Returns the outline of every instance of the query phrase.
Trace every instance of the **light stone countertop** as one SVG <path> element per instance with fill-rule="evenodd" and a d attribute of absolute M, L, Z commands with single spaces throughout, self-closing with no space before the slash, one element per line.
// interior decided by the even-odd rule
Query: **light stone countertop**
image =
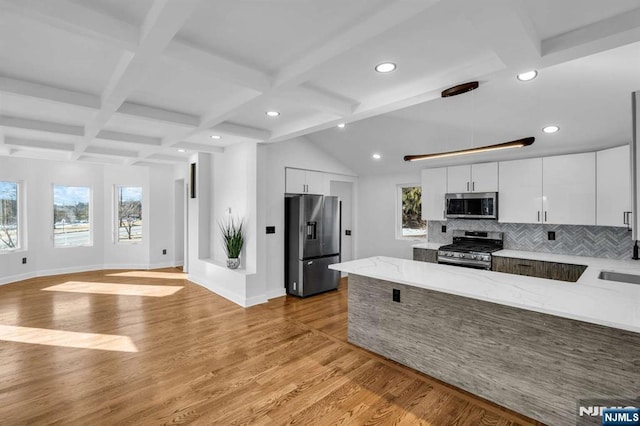
<path fill-rule="evenodd" d="M 602 269 L 640 275 L 640 261 L 607 259 L 572 256 L 552 255 L 553 261 L 585 265 L 589 266 L 579 280 L 575 283 L 439 264 L 378 256 L 331 265 L 330 269 L 442 292 L 582 321 L 640 333 L 640 285 L 601 280 L 596 277 Z M 521 255 L 525 252 L 503 250 L 495 255 L 514 254 L 510 257 L 528 258 Z"/>
<path fill-rule="evenodd" d="M 412 245 L 413 248 L 426 249 L 437 250 L 442 246 L 446 244 L 430 242 L 424 242 L 426 243 L 421 243 Z"/>

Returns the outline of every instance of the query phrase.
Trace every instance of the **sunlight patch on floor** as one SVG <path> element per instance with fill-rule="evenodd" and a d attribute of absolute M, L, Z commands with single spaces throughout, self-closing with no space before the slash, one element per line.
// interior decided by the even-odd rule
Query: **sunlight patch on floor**
<path fill-rule="evenodd" d="M 144 271 L 127 271 L 125 272 L 120 272 L 107 274 L 107 276 L 123 277 L 140 278 L 150 278 L 173 279 L 187 279 L 187 275 L 185 273 L 175 272 Z"/>
<path fill-rule="evenodd" d="M 48 291 L 80 293 L 87 293 L 113 295 L 134 296 L 163 297 L 173 295 L 185 287 L 181 286 L 168 286 L 148 285 L 126 284 L 92 282 L 70 281 L 65 283 L 44 288 L 41 290 Z"/>
<path fill-rule="evenodd" d="M 77 332 L 36 328 L 4 325 L 0 325 L 0 340 L 13 342 L 33 344 L 75 348 L 127 352 L 138 352 L 137 348 L 130 337 L 126 336 Z"/>

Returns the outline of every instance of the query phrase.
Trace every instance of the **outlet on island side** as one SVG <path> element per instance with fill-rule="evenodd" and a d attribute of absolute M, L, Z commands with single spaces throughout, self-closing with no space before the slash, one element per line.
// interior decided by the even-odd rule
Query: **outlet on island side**
<path fill-rule="evenodd" d="M 393 291 L 392 300 L 395 302 L 400 302 L 400 290 L 398 289 L 393 289 Z"/>
<path fill-rule="evenodd" d="M 275 234 L 276 230 L 275 226 L 266 226 L 266 234 Z"/>
<path fill-rule="evenodd" d="M 556 239 L 555 231 L 548 231 L 548 240 L 551 240 L 552 241 Z"/>
<path fill-rule="evenodd" d="M 28 258 L 24 257 L 22 259 L 22 264 L 27 264 L 27 259 Z"/>
<path fill-rule="evenodd" d="M 162 252 L 163 255 L 166 255 L 167 253 L 167 249 L 163 249 Z"/>
<path fill-rule="evenodd" d="M 446 225 L 442 225 L 441 227 L 441 231 L 442 233 L 446 233 L 447 232 L 447 228 Z"/>

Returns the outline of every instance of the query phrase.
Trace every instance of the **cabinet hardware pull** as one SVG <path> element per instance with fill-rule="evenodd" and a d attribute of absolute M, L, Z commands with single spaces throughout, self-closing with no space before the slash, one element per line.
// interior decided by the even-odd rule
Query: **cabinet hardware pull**
<path fill-rule="evenodd" d="M 469 190 L 469 182 L 467 182 L 467 193 Z"/>
<path fill-rule="evenodd" d="M 547 211 L 545 211 L 544 214 L 544 220 L 546 223 L 548 219 L 547 218 Z"/>
<path fill-rule="evenodd" d="M 627 212 L 625 212 L 627 211 L 623 212 L 623 224 L 627 225 L 628 224 L 627 221 Z"/>
<path fill-rule="evenodd" d="M 538 211 L 537 214 L 537 221 L 540 222 L 540 211 Z"/>
<path fill-rule="evenodd" d="M 472 192 L 475 191 L 475 182 L 472 182 Z"/>

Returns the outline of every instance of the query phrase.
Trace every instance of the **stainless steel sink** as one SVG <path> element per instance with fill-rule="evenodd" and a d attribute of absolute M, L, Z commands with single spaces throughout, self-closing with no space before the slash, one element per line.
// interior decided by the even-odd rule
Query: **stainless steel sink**
<path fill-rule="evenodd" d="M 640 275 L 626 274 L 612 271 L 608 271 L 602 270 L 598 276 L 599 279 L 628 283 L 633 284 L 640 284 Z"/>

